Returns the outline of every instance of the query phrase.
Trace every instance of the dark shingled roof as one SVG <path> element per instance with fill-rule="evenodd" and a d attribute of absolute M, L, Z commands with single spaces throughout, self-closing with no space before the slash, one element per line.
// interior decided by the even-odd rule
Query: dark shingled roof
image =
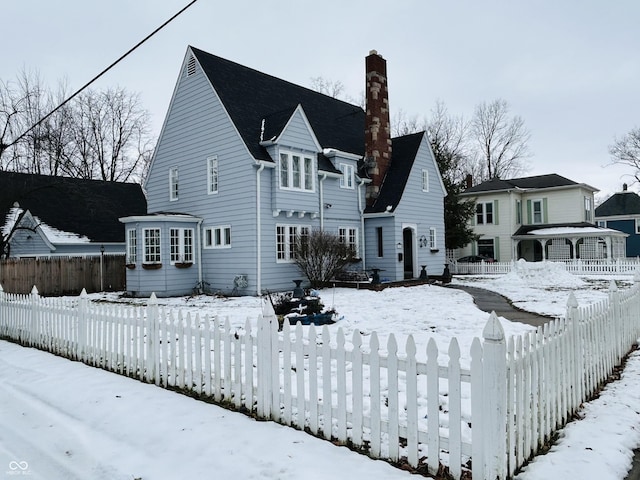
<path fill-rule="evenodd" d="M 333 148 L 358 155 L 364 155 L 364 143 L 365 115 L 363 110 L 359 107 L 277 78 L 205 52 L 194 47 L 190 47 L 206 75 L 215 89 L 251 154 L 258 160 L 272 160 L 264 148 L 260 145 L 261 131 L 264 122 L 264 140 L 268 140 L 280 133 L 296 107 L 301 105 L 322 148 Z M 323 170 L 336 171 L 326 157 L 319 157 L 319 168 Z"/>
<path fill-rule="evenodd" d="M 629 191 L 625 191 L 613 195 L 595 209 L 595 213 L 596 217 L 619 216 L 640 214 L 640 196 L 633 192 Z"/>
<path fill-rule="evenodd" d="M 414 163 L 419 147 L 426 132 L 420 132 L 392 139 L 392 160 L 381 187 L 380 194 L 373 205 L 365 209 L 365 213 L 377 213 L 386 211 L 387 206 L 392 206 L 391 212 L 396 208 L 403 194 L 405 186 Z"/>
<path fill-rule="evenodd" d="M 139 184 L 111 182 L 9 172 L 0 172 L 0 224 L 4 224 L 7 215 L 16 201 L 23 210 L 28 210 L 46 224 L 60 230 L 85 236 L 93 242 L 124 242 L 124 228 L 117 218 L 132 215 L 145 215 L 147 206 L 145 196 Z"/>
<path fill-rule="evenodd" d="M 506 190 L 517 188 L 526 189 L 537 189 L 564 186 L 578 185 L 578 183 L 556 174 L 542 175 L 505 180 L 501 179 L 491 179 L 466 189 L 463 193 L 474 193 L 491 191 Z"/>

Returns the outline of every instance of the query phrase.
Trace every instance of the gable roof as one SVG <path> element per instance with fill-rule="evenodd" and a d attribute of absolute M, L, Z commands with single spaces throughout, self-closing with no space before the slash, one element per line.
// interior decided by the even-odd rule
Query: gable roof
<path fill-rule="evenodd" d="M 640 214 L 640 196 L 634 192 L 628 191 L 624 191 L 613 195 L 595 209 L 595 216 L 599 217 L 629 215 L 633 215 Z"/>
<path fill-rule="evenodd" d="M 146 214 L 146 200 L 140 184 L 111 182 L 9 172 L 0 172 L 0 222 L 4 222 L 16 202 L 23 211 L 28 210 L 32 215 L 49 226 L 64 232 L 68 232 L 87 237 L 92 242 L 124 242 L 124 231 L 118 217 Z"/>
<path fill-rule="evenodd" d="M 208 53 L 194 47 L 189 47 L 211 84 L 214 88 L 247 147 L 255 159 L 271 161 L 266 149 L 260 144 L 261 140 L 269 140 L 280 133 L 298 105 L 301 105 L 318 140 L 323 148 L 331 148 L 364 156 L 364 129 L 365 115 L 362 108 L 255 70 Z"/>
<path fill-rule="evenodd" d="M 488 180 L 479 184 L 466 189 L 463 194 L 515 189 L 538 189 L 581 185 L 576 182 L 556 174 L 542 175 L 505 180 L 496 178 Z M 581 184 L 595 191 L 598 190 L 583 184 Z"/>
<path fill-rule="evenodd" d="M 365 209 L 365 213 L 377 213 L 387 211 L 388 206 L 392 207 L 389 211 L 394 211 L 402 197 L 408 178 L 410 174 L 419 148 L 425 133 L 426 132 L 420 132 L 392 139 L 392 159 L 380 189 L 380 193 L 373 204 Z"/>

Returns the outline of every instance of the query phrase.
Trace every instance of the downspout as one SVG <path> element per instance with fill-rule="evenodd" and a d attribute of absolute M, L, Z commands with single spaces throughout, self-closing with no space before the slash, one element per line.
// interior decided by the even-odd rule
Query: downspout
<path fill-rule="evenodd" d="M 202 249 L 203 251 L 202 243 L 201 226 L 204 219 L 200 219 L 197 224 L 197 228 L 198 248 L 197 252 L 198 256 L 197 260 L 198 276 L 198 288 L 203 289 L 202 263 Z"/>
<path fill-rule="evenodd" d="M 327 176 L 326 173 L 323 173 L 320 179 L 320 207 L 319 205 L 320 213 L 320 230 L 324 232 L 324 200 L 323 187 L 323 183 Z"/>
<path fill-rule="evenodd" d="M 265 167 L 264 163 L 260 163 L 258 170 L 257 168 L 256 189 L 256 235 L 257 255 L 256 259 L 257 263 L 256 267 L 256 281 L 257 295 L 260 295 L 262 290 L 261 283 L 261 207 L 261 173 Z"/>
<path fill-rule="evenodd" d="M 365 240 L 364 223 L 364 211 L 362 203 L 362 194 L 361 189 L 364 184 L 364 180 L 362 178 L 358 185 L 358 208 L 360 215 L 360 222 L 361 226 L 360 231 L 360 238 L 362 265 L 362 271 L 366 270 Z"/>

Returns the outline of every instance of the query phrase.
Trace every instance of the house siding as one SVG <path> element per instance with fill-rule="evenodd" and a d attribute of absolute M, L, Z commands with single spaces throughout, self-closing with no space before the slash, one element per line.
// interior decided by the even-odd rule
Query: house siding
<path fill-rule="evenodd" d="M 445 193 L 440 180 L 440 175 L 428 144 L 427 136 L 425 134 L 417 154 L 401 200 L 395 211 L 396 233 L 397 239 L 395 244 L 403 242 L 402 231 L 402 225 L 415 224 L 417 228 L 414 239 L 414 276 L 418 276 L 420 272 L 420 266 L 424 264 L 429 275 L 442 275 L 446 261 L 445 236 L 443 206 Z M 431 227 L 436 229 L 436 250 L 432 251 L 428 245 L 421 248 L 418 241 L 421 236 L 425 236 L 428 243 L 429 241 Z M 423 192 L 422 187 L 422 172 L 425 168 L 429 173 L 429 192 Z M 402 269 L 402 261 L 398 263 Z"/>
<path fill-rule="evenodd" d="M 629 234 L 626 240 L 626 257 L 635 257 L 640 256 L 640 236 L 636 232 L 636 219 L 606 219 L 606 227 L 620 231 Z"/>

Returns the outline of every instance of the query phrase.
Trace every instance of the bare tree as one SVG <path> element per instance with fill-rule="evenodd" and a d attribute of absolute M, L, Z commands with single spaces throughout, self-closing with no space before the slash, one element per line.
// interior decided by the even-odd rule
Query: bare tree
<path fill-rule="evenodd" d="M 344 93 L 344 84 L 339 80 L 333 80 L 327 79 L 321 76 L 311 77 L 311 89 L 324 94 L 330 96 L 334 98 L 341 98 Z"/>
<path fill-rule="evenodd" d="M 615 140 L 613 145 L 609 146 L 609 152 L 612 157 L 611 164 L 618 164 L 631 167 L 633 170 L 633 176 L 636 182 L 640 182 L 640 128 L 636 127 L 626 134 L 621 138 Z"/>
<path fill-rule="evenodd" d="M 99 92 L 90 90 L 78 96 L 74 106 L 74 139 L 76 146 L 76 160 L 72 162 L 70 174 L 75 177 L 99 179 L 107 181 L 120 181 L 125 182 L 131 179 L 140 180 L 146 169 L 151 150 L 151 139 L 149 135 L 149 113 L 142 108 L 137 94 L 130 94 L 124 89 L 118 88 Z"/>
<path fill-rule="evenodd" d="M 391 121 L 391 129 L 393 137 L 402 136 L 418 132 L 427 130 L 427 120 L 423 118 L 421 121 L 417 115 L 409 115 L 403 110 L 401 109 L 395 113 Z"/>
<path fill-rule="evenodd" d="M 336 234 L 314 228 L 308 235 L 301 235 L 297 237 L 295 246 L 296 252 L 295 263 L 303 274 L 308 278 L 313 288 L 325 286 L 340 271 L 352 261 L 355 255 L 353 248 L 343 243 Z"/>
<path fill-rule="evenodd" d="M 23 111 L 25 98 L 20 95 L 17 90 L 11 83 L 0 81 L 0 170 L 6 170 L 11 168 L 15 157 L 10 146 L 15 135 L 19 127 L 20 117 Z"/>
<path fill-rule="evenodd" d="M 518 116 L 509 117 L 509 105 L 505 100 L 499 99 L 489 103 L 483 102 L 477 106 L 471 124 L 471 133 L 476 144 L 481 169 L 480 180 L 495 178 L 507 178 L 519 175 L 527 170 L 525 159 L 531 156 L 527 145 L 531 135 L 526 128 L 523 119 Z"/>

